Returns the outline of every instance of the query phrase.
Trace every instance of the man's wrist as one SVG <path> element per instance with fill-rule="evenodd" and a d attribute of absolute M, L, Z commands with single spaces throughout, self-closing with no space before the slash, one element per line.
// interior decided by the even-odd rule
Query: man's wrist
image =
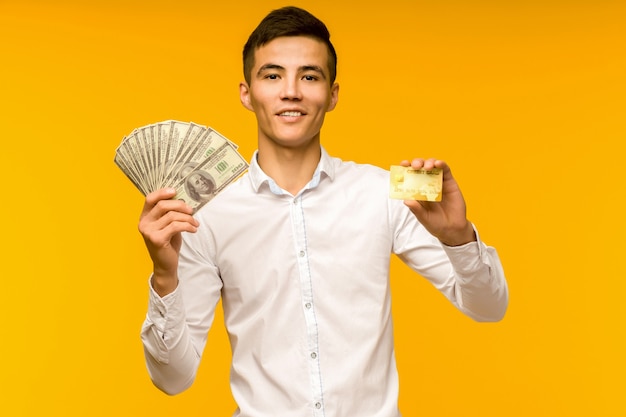
<path fill-rule="evenodd" d="M 476 233 L 473 226 L 471 222 L 468 221 L 462 231 L 452 236 L 449 236 L 445 238 L 440 238 L 441 243 L 447 246 L 453 247 L 456 246 L 461 246 L 468 243 L 477 241 Z"/>
<path fill-rule="evenodd" d="M 155 292 L 161 297 L 163 297 L 169 294 L 175 290 L 178 284 L 178 280 L 177 276 L 165 275 L 167 276 L 160 275 L 153 273 L 151 280 L 151 285 Z"/>

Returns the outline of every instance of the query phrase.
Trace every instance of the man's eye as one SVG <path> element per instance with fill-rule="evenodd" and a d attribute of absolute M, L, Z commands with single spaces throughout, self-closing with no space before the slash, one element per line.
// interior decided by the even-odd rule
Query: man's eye
<path fill-rule="evenodd" d="M 317 79 L 318 78 L 312 75 L 305 75 L 303 78 L 308 81 L 313 81 Z"/>
<path fill-rule="evenodd" d="M 278 79 L 278 75 L 276 74 L 269 74 L 265 77 L 272 80 Z"/>

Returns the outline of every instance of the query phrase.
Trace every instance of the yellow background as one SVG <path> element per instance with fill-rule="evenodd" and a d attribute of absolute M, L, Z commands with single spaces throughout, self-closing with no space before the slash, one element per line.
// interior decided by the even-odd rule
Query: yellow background
<path fill-rule="evenodd" d="M 397 352 L 401 383 L 401 409 L 405 416 L 626 416 L 626 380 L 624 238 L 624 140 L 626 128 L 626 4 L 622 1 L 384 1 L 292 1 L 307 8 L 327 23 L 339 54 L 340 103 L 329 116 L 321 139 L 330 152 L 345 159 L 387 167 L 406 157 L 433 156 L 449 161 L 468 201 L 470 218 L 477 225 L 484 240 L 498 248 L 510 285 L 510 309 L 502 323 L 480 325 L 461 315 L 434 290 L 394 260 L 392 267 Z M 1 320 L 0 413 L 4 416 L 229 416 L 235 408 L 228 388 L 229 349 L 219 314 L 195 386 L 177 397 L 168 397 L 150 385 L 138 333 L 146 311 L 149 262 L 136 226 L 143 198 L 113 163 L 115 147 L 133 128 L 170 118 L 210 125 L 240 145 L 240 152 L 248 159 L 255 148 L 255 119 L 238 101 L 238 82 L 242 79 L 240 53 L 248 34 L 269 10 L 288 3 L 273 1 L 56 1 L 0 0 L 0 175 L 2 179 Z"/>

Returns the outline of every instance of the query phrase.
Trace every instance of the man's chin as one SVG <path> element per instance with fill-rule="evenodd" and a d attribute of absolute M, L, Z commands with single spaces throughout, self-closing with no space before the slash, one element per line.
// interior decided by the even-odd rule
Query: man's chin
<path fill-rule="evenodd" d="M 273 138 L 272 141 L 280 146 L 288 148 L 306 148 L 315 145 L 319 145 L 319 135 L 314 135 L 314 136 L 302 134 L 292 134 L 290 135 L 286 135 Z"/>

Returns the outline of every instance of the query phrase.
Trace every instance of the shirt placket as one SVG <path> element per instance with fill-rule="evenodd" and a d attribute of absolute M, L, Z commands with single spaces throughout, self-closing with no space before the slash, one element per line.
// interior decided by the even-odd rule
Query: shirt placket
<path fill-rule="evenodd" d="M 308 350 L 306 360 L 308 364 L 311 388 L 313 416 L 318 417 L 324 417 L 324 406 L 323 399 L 322 378 L 321 378 L 317 320 L 315 314 L 315 306 L 313 296 L 311 274 L 309 264 L 309 255 L 306 236 L 306 226 L 302 204 L 302 194 L 292 199 L 291 210 L 291 216 L 295 239 L 294 238 L 299 275 L 301 294 L 301 301 L 304 313 L 307 333 L 307 346 Z"/>

